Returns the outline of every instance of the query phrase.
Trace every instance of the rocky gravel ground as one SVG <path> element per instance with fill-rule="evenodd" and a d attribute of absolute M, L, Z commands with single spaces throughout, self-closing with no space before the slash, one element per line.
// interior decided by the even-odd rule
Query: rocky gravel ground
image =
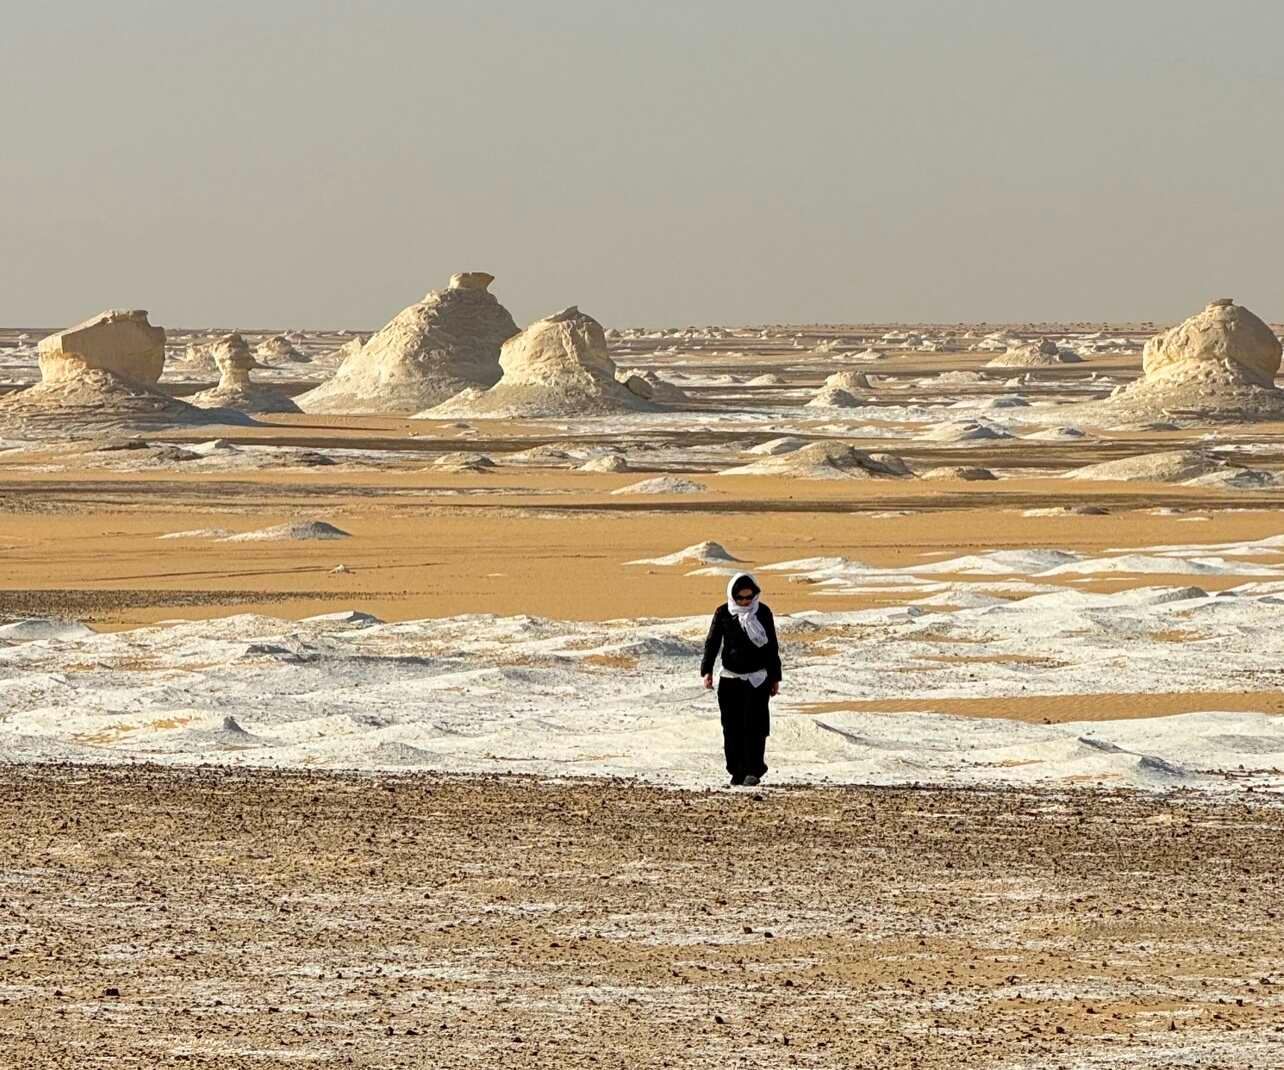
<path fill-rule="evenodd" d="M 1284 809 L 1180 796 L 816 788 L 683 792 L 608 780 L 557 782 L 515 777 L 364 776 L 50 765 L 0 769 L 0 1067 L 620 1067 L 1011 1068 L 1284 1066 L 1284 908 L 1280 870 Z"/>

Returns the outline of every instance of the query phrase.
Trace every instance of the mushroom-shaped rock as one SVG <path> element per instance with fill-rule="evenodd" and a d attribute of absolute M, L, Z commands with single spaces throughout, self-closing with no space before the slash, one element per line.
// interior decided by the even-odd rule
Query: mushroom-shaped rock
<path fill-rule="evenodd" d="M 233 333 L 221 337 L 209 345 L 208 349 L 220 373 L 220 381 L 217 387 L 194 395 L 190 401 L 203 408 L 226 408 L 249 412 L 299 412 L 298 407 L 285 393 L 274 387 L 252 382 L 250 375 L 251 370 L 259 366 L 241 334 Z"/>
<path fill-rule="evenodd" d="M 466 390 L 443 404 L 417 415 L 427 418 L 451 416 L 551 416 L 600 415 L 629 411 L 651 411 L 655 406 L 617 380 L 615 366 L 608 353 L 604 331 L 599 322 L 572 306 L 536 322 L 503 345 L 499 362 L 503 376 L 489 390 Z"/>
<path fill-rule="evenodd" d="M 499 357 L 501 344 L 519 332 L 513 318 L 487 289 L 492 277 L 482 271 L 453 275 L 449 287 L 429 292 L 423 300 L 403 310 L 369 340 L 348 355 L 330 380 L 296 399 L 303 411 L 364 414 L 413 413 L 441 402 L 466 389 L 491 387 L 500 377 Z"/>
<path fill-rule="evenodd" d="M 451 289 L 466 289 L 486 291 L 495 277 L 487 272 L 463 272 L 452 275 L 447 286 Z"/>
<path fill-rule="evenodd" d="M 150 325 L 145 311 L 107 311 L 82 324 L 44 339 L 38 348 L 42 382 L 0 399 L 0 424 L 12 427 L 15 434 L 41 439 L 188 425 L 250 422 L 242 415 L 225 411 L 215 414 L 175 399 L 156 385 L 164 369 L 164 329 Z"/>

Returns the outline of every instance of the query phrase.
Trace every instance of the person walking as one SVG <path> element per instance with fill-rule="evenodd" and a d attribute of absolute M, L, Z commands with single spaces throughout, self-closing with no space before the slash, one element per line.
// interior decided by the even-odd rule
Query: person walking
<path fill-rule="evenodd" d="M 770 733 L 769 698 L 778 694 L 782 671 L 773 614 L 767 605 L 760 602 L 761 589 L 751 574 L 739 572 L 727 585 L 727 600 L 715 610 L 704 646 L 701 670 L 704 688 L 712 689 L 714 662 L 721 655 L 721 668 L 717 691 L 723 735 L 726 765 L 731 785 L 757 786 L 768 769 L 764 759 L 766 740 Z"/>

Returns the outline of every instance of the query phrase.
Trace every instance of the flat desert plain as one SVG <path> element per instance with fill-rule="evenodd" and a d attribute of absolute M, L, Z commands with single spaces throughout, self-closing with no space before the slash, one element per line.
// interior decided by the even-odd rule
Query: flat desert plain
<path fill-rule="evenodd" d="M 1284 1066 L 1284 926 L 1280 919 L 1284 713 L 1284 423 L 1256 409 L 1129 408 L 1151 324 L 726 328 L 610 332 L 611 359 L 671 390 L 645 411 L 552 416 L 259 413 L 252 420 L 33 435 L 0 422 L 0 755 L 7 864 L 0 876 L 0 1061 L 12 1066 L 414 1066 L 1211 1067 Z M 761 788 L 727 788 L 716 705 L 697 677 L 707 620 L 735 572 L 752 571 L 777 617 L 785 665 Z M 254 374 L 296 398 L 333 374 L 346 335 L 301 331 L 293 343 L 307 359 Z M 0 371 L 15 398 L 36 376 L 32 329 L 0 332 Z M 183 363 L 187 335 L 172 333 L 162 388 L 180 398 L 213 386 Z"/>

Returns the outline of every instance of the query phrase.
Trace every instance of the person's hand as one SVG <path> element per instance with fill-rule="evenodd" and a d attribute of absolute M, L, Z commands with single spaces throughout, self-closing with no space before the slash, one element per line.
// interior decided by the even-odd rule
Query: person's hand
<path fill-rule="evenodd" d="M 775 696 L 779 694 L 780 688 L 780 681 L 772 681 L 770 685 L 770 690 L 769 692 L 771 696 Z"/>
<path fill-rule="evenodd" d="M 713 678 L 712 674 L 707 674 L 702 677 L 703 685 L 705 689 L 713 689 Z"/>

